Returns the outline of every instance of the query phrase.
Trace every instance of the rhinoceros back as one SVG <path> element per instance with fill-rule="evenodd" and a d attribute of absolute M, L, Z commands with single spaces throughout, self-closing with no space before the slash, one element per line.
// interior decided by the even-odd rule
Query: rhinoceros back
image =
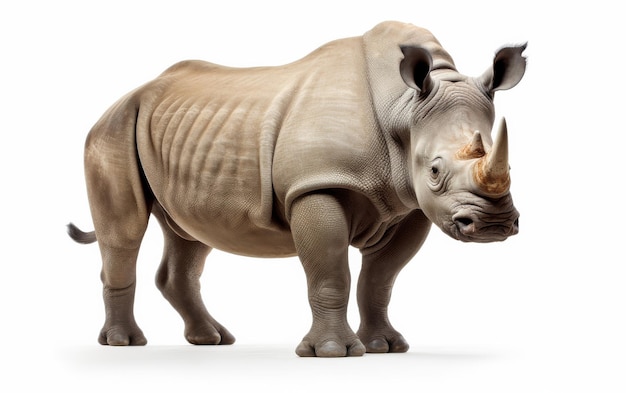
<path fill-rule="evenodd" d="M 392 173 L 397 164 L 389 163 L 391 159 L 403 164 L 403 152 L 389 154 L 389 136 L 382 133 L 373 109 L 377 104 L 371 95 L 367 62 L 371 60 L 364 51 L 363 36 L 334 41 L 323 46 L 301 60 L 280 67 L 230 68 L 204 62 L 183 62 L 171 68 L 137 94 L 142 95 L 137 124 L 137 147 L 143 171 L 155 197 L 176 224 L 192 237 L 214 247 L 237 254 L 274 257 L 296 254 L 289 226 L 290 206 L 294 200 L 307 193 L 335 189 L 349 190 L 370 201 L 372 211 L 360 212 L 377 231 L 384 231 L 383 221 L 396 220 L 395 216 L 408 214 L 408 207 L 398 199 L 397 190 L 406 188 L 404 170 Z"/>

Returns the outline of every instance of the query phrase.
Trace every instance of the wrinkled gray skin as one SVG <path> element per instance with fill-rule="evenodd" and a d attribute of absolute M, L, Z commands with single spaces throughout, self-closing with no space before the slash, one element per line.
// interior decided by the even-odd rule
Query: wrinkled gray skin
<path fill-rule="evenodd" d="M 88 134 L 85 150 L 86 182 L 95 231 L 88 234 L 69 224 L 70 235 L 80 243 L 98 242 L 103 259 L 102 278 L 106 318 L 98 342 L 110 345 L 146 345 L 146 340 L 133 315 L 136 258 L 151 213 L 163 228 L 165 246 L 155 284 L 184 320 L 186 340 L 195 344 L 232 344 L 235 337 L 209 314 L 202 301 L 199 279 L 211 248 L 257 257 L 280 257 L 298 255 L 306 272 L 313 325 L 295 351 L 299 356 L 359 356 L 367 352 L 406 352 L 410 346 L 388 321 L 387 310 L 395 277 L 422 245 L 433 222 L 454 239 L 476 242 L 502 241 L 517 232 L 517 212 L 510 197 L 505 126 L 494 144 L 490 134 L 494 121 L 493 92 L 515 86 L 525 71 L 524 46 L 501 48 L 488 71 L 475 79 L 457 73 L 453 61 L 429 31 L 408 24 L 384 22 L 362 36 L 330 42 L 299 61 L 284 66 L 237 69 L 199 61 L 177 63 L 154 80 L 129 93 L 110 108 Z M 346 314 L 350 284 L 348 246 L 359 248 L 363 257 L 357 292 L 361 323 L 356 334 L 348 324 Z"/>

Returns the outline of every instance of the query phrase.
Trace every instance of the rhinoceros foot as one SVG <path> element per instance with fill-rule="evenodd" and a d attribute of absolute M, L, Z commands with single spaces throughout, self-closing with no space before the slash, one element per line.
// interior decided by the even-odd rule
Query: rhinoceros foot
<path fill-rule="evenodd" d="M 389 329 L 383 332 L 368 332 L 363 330 L 359 330 L 358 335 L 366 347 L 367 353 L 403 353 L 408 351 L 409 345 L 402 335 L 390 327 Z"/>
<path fill-rule="evenodd" d="M 199 324 L 188 326 L 185 330 L 185 337 L 188 342 L 195 345 L 229 345 L 235 343 L 235 337 L 225 328 L 216 322 L 205 322 Z"/>
<path fill-rule="evenodd" d="M 357 356 L 361 356 L 366 352 L 366 348 L 356 336 L 351 337 L 347 340 L 335 339 L 330 339 L 317 342 L 306 336 L 296 349 L 296 355 L 303 357 L 336 357 Z"/>
<path fill-rule="evenodd" d="M 135 324 L 132 325 L 106 326 L 102 329 L 98 340 L 101 345 L 120 346 L 142 346 L 147 344 L 147 340 L 139 327 Z"/>

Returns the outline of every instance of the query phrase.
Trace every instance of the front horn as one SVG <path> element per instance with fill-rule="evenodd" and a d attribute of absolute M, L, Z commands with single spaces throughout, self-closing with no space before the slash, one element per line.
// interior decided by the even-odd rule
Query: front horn
<path fill-rule="evenodd" d="M 510 182 L 508 158 L 508 136 L 506 122 L 504 118 L 502 118 L 499 129 L 497 133 L 495 141 L 490 152 L 476 162 L 473 173 L 474 179 L 480 190 L 489 196 L 498 197 L 508 192 L 510 186 Z"/>

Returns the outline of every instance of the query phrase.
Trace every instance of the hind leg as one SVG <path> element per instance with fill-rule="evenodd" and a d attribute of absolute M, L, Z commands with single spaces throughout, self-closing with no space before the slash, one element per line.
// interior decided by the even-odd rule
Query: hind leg
<path fill-rule="evenodd" d="M 200 277 L 204 268 L 205 260 L 211 248 L 197 241 L 187 240 L 179 236 L 169 225 L 166 215 L 158 204 L 154 204 L 153 213 L 158 220 L 162 228 L 164 236 L 164 249 L 162 261 L 157 273 L 156 280 L 157 286 L 163 295 L 182 317 L 185 324 L 185 337 L 190 344 L 232 344 L 235 340 L 232 334 L 212 317 L 207 310 L 201 296 L 201 290 Z"/>
<path fill-rule="evenodd" d="M 101 246 L 103 261 L 102 277 L 103 285 L 103 297 L 105 305 L 105 323 L 99 336 L 99 343 L 103 345 L 121 346 L 134 345 L 145 345 L 147 341 L 143 333 L 136 323 L 133 310 L 135 290 L 135 263 L 138 249 L 129 250 L 105 246 Z"/>
<path fill-rule="evenodd" d="M 136 280 L 136 261 L 141 241 L 146 230 L 149 216 L 148 201 L 145 194 L 134 146 L 133 117 L 105 117 L 91 130 L 86 144 L 85 157 L 85 171 L 89 201 L 96 234 L 102 257 L 102 269 L 103 297 L 105 308 L 105 322 L 99 337 L 99 342 L 104 345 L 145 345 L 147 341 L 136 323 L 133 312 Z"/>

